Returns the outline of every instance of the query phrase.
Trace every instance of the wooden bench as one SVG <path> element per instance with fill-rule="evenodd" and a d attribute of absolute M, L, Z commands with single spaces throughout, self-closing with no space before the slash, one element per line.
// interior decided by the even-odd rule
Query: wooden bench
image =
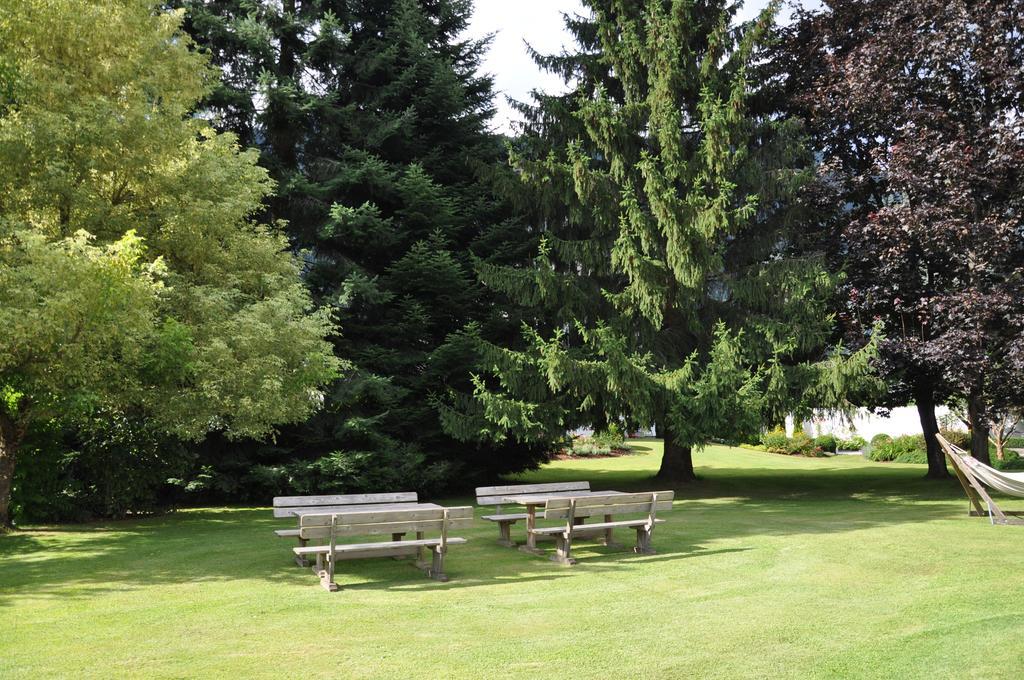
<path fill-rule="evenodd" d="M 508 504 L 507 496 L 539 493 L 573 491 L 588 491 L 591 485 L 588 481 L 496 486 L 476 488 L 477 504 L 483 506 L 496 506 L 495 514 L 483 516 L 483 519 L 498 523 L 499 533 L 498 543 L 507 547 L 515 547 L 515 543 L 511 538 L 511 525 L 518 521 L 527 519 L 527 513 L 503 513 L 502 506 Z"/>
<path fill-rule="evenodd" d="M 278 497 L 273 498 L 273 517 L 278 518 L 289 518 L 298 520 L 299 513 L 316 512 L 323 514 L 346 510 L 370 509 L 398 504 L 415 504 L 418 500 L 416 492 L 397 492 L 392 493 L 296 496 Z M 299 548 L 307 544 L 301 537 L 299 528 L 293 529 L 279 529 L 274 531 L 275 535 L 286 538 L 298 538 Z M 302 557 L 296 555 L 296 562 L 303 567 L 308 566 L 308 562 Z"/>
<path fill-rule="evenodd" d="M 446 508 L 438 506 L 432 509 L 415 508 L 380 511 L 344 511 L 328 514 L 305 514 L 300 517 L 300 538 L 307 542 L 313 539 L 327 539 L 326 543 L 314 546 L 304 545 L 293 549 L 297 557 L 315 556 L 316 562 L 313 570 L 320 578 L 322 586 L 329 591 L 336 591 L 338 587 L 334 580 L 335 564 L 339 560 L 394 556 L 416 555 L 416 565 L 426 570 L 431 579 L 448 581 L 444 571 L 444 558 L 450 545 L 465 543 L 467 539 L 449 536 L 450 531 L 471 527 L 474 509 L 469 506 Z M 339 544 L 337 539 L 348 536 L 381 535 L 392 535 L 392 541 Z M 425 548 L 432 550 L 432 561 L 428 564 L 422 559 Z M 415 532 L 416 540 L 399 540 L 394 537 Z M 425 532 L 440 533 L 438 538 L 425 538 Z"/>
<path fill-rule="evenodd" d="M 556 554 L 551 559 L 565 565 L 572 565 L 576 562 L 571 556 L 572 540 L 584 529 L 588 534 L 596 530 L 611 531 L 616 528 L 634 528 L 637 533 L 635 552 L 643 554 L 655 554 L 652 545 L 652 535 L 655 525 L 663 521 L 656 517 L 658 513 L 672 510 L 673 490 L 630 494 L 596 495 L 579 498 L 564 498 L 552 499 L 546 502 L 544 512 L 545 519 L 562 519 L 566 522 L 562 526 L 533 528 L 532 534 L 553 536 L 556 541 Z M 604 521 L 581 526 L 576 523 L 580 518 L 602 516 Z M 636 519 L 613 520 L 617 516 L 643 513 L 645 517 Z"/>

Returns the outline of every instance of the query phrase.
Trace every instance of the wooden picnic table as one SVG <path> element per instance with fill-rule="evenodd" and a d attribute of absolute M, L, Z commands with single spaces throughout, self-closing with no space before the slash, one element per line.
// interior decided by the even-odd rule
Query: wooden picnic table
<path fill-rule="evenodd" d="M 295 509 L 292 514 L 300 519 L 305 516 L 357 513 L 362 512 L 383 512 L 399 510 L 441 510 L 443 506 L 433 503 L 411 502 L 356 505 L 299 508 Z M 393 541 L 400 541 L 405 534 L 395 533 L 391 535 Z"/>
<path fill-rule="evenodd" d="M 502 497 L 502 503 L 521 505 L 526 506 L 527 516 L 527 540 L 525 545 L 519 546 L 519 550 L 535 554 L 544 554 L 543 550 L 537 548 L 536 535 L 533 531 L 536 527 L 536 512 L 538 507 L 543 506 L 551 499 L 582 498 L 597 496 L 603 496 L 624 493 L 612 490 L 592 491 L 568 491 L 511 495 Z M 604 540 L 606 545 L 614 545 L 612 529 L 604 530 Z M 575 520 L 577 524 L 583 524 L 585 520 L 581 517 Z"/>

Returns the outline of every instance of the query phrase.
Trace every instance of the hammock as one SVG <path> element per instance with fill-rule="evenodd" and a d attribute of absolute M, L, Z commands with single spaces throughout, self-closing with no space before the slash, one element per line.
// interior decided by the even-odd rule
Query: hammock
<path fill-rule="evenodd" d="M 961 456 L 961 460 L 970 468 L 971 472 L 987 486 L 1006 494 L 1018 497 L 1024 497 L 1024 473 L 1020 472 L 1014 473 L 1004 472 L 991 467 L 970 456 Z"/>
<path fill-rule="evenodd" d="M 969 510 L 970 516 L 988 516 L 993 524 L 1024 524 L 1024 519 L 1007 516 L 991 498 L 985 490 L 985 486 L 1016 497 L 1024 497 L 1024 472 L 1011 473 L 998 470 L 987 465 L 970 456 L 963 450 L 947 441 L 943 436 L 936 434 L 937 440 L 952 464 L 955 472 L 974 508 Z"/>

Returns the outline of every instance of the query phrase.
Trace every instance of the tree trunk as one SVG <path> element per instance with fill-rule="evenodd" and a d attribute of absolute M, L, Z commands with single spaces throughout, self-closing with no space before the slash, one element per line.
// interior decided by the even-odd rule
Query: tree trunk
<path fill-rule="evenodd" d="M 949 477 L 945 457 L 936 437 L 939 430 L 935 412 L 934 396 L 930 389 L 921 389 L 916 393 L 915 400 L 926 445 L 928 469 L 926 477 L 936 479 L 944 479 Z"/>
<path fill-rule="evenodd" d="M 967 400 L 968 414 L 971 431 L 971 455 L 977 460 L 987 465 L 991 464 L 989 453 L 989 425 L 984 401 L 978 391 L 973 389 Z"/>
<path fill-rule="evenodd" d="M 11 527 L 10 505 L 12 485 L 17 452 L 25 431 L 8 418 L 0 413 L 0 531 Z"/>
<path fill-rule="evenodd" d="M 692 448 L 688 446 L 681 446 L 676 443 L 671 429 L 657 422 L 656 427 L 656 435 L 663 440 L 664 446 L 663 457 L 659 471 L 656 476 L 657 479 L 672 482 L 683 482 L 696 480 L 692 459 Z"/>

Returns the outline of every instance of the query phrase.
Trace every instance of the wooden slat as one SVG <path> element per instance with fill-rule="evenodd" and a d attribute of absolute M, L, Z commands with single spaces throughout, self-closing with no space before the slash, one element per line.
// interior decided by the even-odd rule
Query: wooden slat
<path fill-rule="evenodd" d="M 481 519 L 492 521 L 518 521 L 527 519 L 528 514 L 524 513 L 520 513 L 516 514 L 485 515 Z"/>
<path fill-rule="evenodd" d="M 415 540 L 336 545 L 335 551 L 341 560 L 345 554 L 358 553 L 363 553 L 367 556 L 386 556 L 415 553 L 416 549 L 420 547 L 433 547 L 440 544 L 441 538 Z M 298 547 L 293 549 L 296 555 L 303 556 L 328 553 L 331 547 L 327 545 Z M 449 537 L 447 541 L 448 545 L 459 544 L 465 544 L 468 540 L 460 537 Z"/>
<path fill-rule="evenodd" d="M 652 493 L 627 494 L 600 496 L 595 496 L 573 499 L 576 503 L 575 516 L 580 517 L 637 513 L 648 513 L 651 508 Z M 551 499 L 546 503 L 543 516 L 547 519 L 563 519 L 568 517 L 571 499 Z M 658 493 L 657 513 L 672 510 L 672 499 L 675 493 L 671 491 L 662 491 Z"/>
<path fill-rule="evenodd" d="M 297 513 L 316 514 L 333 514 L 345 512 L 377 511 L 414 508 L 423 505 L 434 507 L 440 507 L 433 504 L 424 504 L 410 501 L 411 502 L 344 505 L 322 506 L 301 506 L 279 507 L 273 509 L 274 517 L 296 517 Z"/>
<path fill-rule="evenodd" d="M 336 516 L 338 524 L 350 525 L 367 524 L 378 524 L 392 522 L 405 522 L 417 520 L 439 520 L 443 518 L 445 508 L 438 507 L 427 509 L 412 508 L 408 509 L 394 509 L 381 511 L 373 510 L 366 510 L 355 512 L 341 512 L 306 514 L 300 517 L 300 527 L 329 525 L 331 516 Z M 470 505 L 448 508 L 448 515 L 450 519 L 473 518 L 473 509 Z"/>
<path fill-rule="evenodd" d="M 566 530 L 566 526 L 559 526 L 557 527 L 537 527 L 530 531 L 530 533 L 544 535 L 550 535 L 563 534 Z"/>
<path fill-rule="evenodd" d="M 582 491 L 590 489 L 590 483 L 585 481 L 569 482 L 496 486 L 486 487 L 480 487 L 476 489 L 477 502 L 481 505 L 499 505 L 506 503 L 500 499 L 504 496 L 534 493 L 569 491 Z"/>
<path fill-rule="evenodd" d="M 600 532 L 607 529 L 642 526 L 648 522 L 646 518 L 639 519 L 596 523 L 574 526 L 573 531 L 574 536 L 580 537 L 591 533 Z M 543 535 L 551 535 L 565 533 L 565 526 L 559 526 L 557 527 L 545 527 L 535 528 L 532 533 Z M 667 520 L 655 519 L 656 524 L 664 523 Z"/>
<path fill-rule="evenodd" d="M 647 514 L 650 510 L 651 504 L 649 500 L 645 503 L 616 505 L 606 505 L 576 508 L 575 517 L 589 517 L 605 515 L 619 515 L 635 513 Z M 568 508 L 553 508 L 545 509 L 540 517 L 555 520 L 568 518 Z M 672 510 L 672 501 L 664 501 L 658 500 L 657 511 L 662 512 Z"/>
<path fill-rule="evenodd" d="M 277 497 L 273 498 L 273 507 L 294 507 L 385 503 L 414 502 L 418 501 L 417 492 L 394 492 L 391 493 L 332 495 L 300 496 Z"/>
<path fill-rule="evenodd" d="M 279 537 L 299 537 L 299 529 L 282 529 L 280 530 L 275 530 L 274 533 Z"/>
<path fill-rule="evenodd" d="M 404 522 L 390 522 L 374 524 L 338 524 L 336 531 L 337 536 L 351 536 L 440 531 L 443 523 L 443 519 L 426 519 Z M 330 525 L 320 525 L 300 528 L 300 537 L 304 539 L 322 538 L 330 536 Z M 449 530 L 466 529 L 472 527 L 472 518 L 461 518 L 449 521 Z"/>
<path fill-rule="evenodd" d="M 633 504 L 646 502 L 649 504 L 652 498 L 653 493 L 658 493 L 658 501 L 671 501 L 674 497 L 674 491 L 659 491 L 653 492 L 599 495 L 593 495 L 576 498 L 576 508 L 591 506 L 604 505 Z M 569 504 L 568 499 L 552 499 L 552 502 L 563 501 L 566 508 Z"/>

